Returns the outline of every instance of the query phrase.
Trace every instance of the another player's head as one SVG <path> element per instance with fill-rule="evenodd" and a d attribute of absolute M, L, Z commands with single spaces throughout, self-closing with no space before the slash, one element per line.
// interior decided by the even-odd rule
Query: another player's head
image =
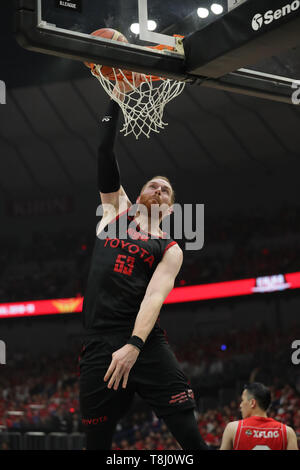
<path fill-rule="evenodd" d="M 264 385 L 257 382 L 246 384 L 242 394 L 240 408 L 243 419 L 253 416 L 265 414 L 270 406 L 271 400 L 271 393 L 269 389 Z"/>
<path fill-rule="evenodd" d="M 175 194 L 170 182 L 169 179 L 163 176 L 155 176 L 144 185 L 137 200 L 137 203 L 144 205 L 149 213 L 151 210 L 151 206 L 161 206 L 160 219 L 162 219 L 166 216 L 172 213 L 172 207 L 174 203 L 175 199 Z"/>

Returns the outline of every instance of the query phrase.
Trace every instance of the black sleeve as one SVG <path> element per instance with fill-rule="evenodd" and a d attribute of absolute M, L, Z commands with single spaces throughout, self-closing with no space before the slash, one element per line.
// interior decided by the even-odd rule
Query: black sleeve
<path fill-rule="evenodd" d="M 105 115 L 102 119 L 100 130 L 100 143 L 98 149 L 97 167 L 98 187 L 99 191 L 103 193 L 109 193 L 118 191 L 121 185 L 119 168 L 117 160 L 113 150 L 117 128 L 120 106 L 113 100 L 111 100 L 107 111 Z"/>

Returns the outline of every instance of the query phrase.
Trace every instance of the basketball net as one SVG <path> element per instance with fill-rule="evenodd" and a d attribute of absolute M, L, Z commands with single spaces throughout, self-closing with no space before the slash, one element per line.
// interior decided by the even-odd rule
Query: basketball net
<path fill-rule="evenodd" d="M 92 64 L 91 72 L 99 81 L 106 92 L 112 99 L 118 103 L 122 110 L 124 118 L 124 124 L 120 132 L 127 136 L 133 133 L 137 140 L 142 134 L 149 138 L 152 131 L 158 133 L 168 125 L 163 119 L 164 108 L 166 104 L 179 95 L 184 89 L 186 83 L 170 79 L 131 72 L 120 69 L 112 68 L 114 74 L 104 75 L 101 71 L 101 65 Z M 158 49 L 169 48 L 166 46 L 156 46 L 152 48 Z"/>

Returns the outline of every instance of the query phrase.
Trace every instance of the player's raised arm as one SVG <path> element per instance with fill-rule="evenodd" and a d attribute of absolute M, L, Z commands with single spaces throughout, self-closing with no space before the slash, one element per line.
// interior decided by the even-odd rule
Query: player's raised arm
<path fill-rule="evenodd" d="M 110 204 L 114 206 L 117 211 L 124 210 L 131 204 L 124 190 L 121 185 L 119 166 L 114 151 L 114 146 L 118 123 L 119 111 L 119 105 L 113 100 L 110 102 L 106 113 L 102 119 L 100 131 L 100 143 L 98 148 L 97 169 L 97 174 L 98 188 L 100 192 L 101 200 L 102 204 Z"/>

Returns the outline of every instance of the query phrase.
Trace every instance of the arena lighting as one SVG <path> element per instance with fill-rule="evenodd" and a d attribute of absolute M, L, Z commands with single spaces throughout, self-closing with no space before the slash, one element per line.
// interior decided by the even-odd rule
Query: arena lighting
<path fill-rule="evenodd" d="M 131 24 L 130 28 L 131 32 L 137 35 L 138 33 L 139 35 L 139 29 L 140 31 L 139 24 L 140 23 L 134 23 L 132 24 Z"/>
<path fill-rule="evenodd" d="M 238 296 L 258 294 L 262 294 L 270 292 L 279 292 L 283 290 L 300 288 L 300 271 L 295 273 L 281 274 L 270 276 L 265 276 L 249 279 L 207 284 L 203 285 L 187 286 L 174 288 L 165 300 L 165 304 L 189 302 L 222 298 L 228 298 Z M 82 311 L 83 298 L 80 297 L 66 299 L 44 300 L 16 303 L 0 304 L 0 318 L 6 318 L 60 314 L 79 313 Z"/>
<path fill-rule="evenodd" d="M 130 29 L 135 35 L 139 34 L 140 30 L 139 23 L 133 23 L 132 25 L 131 23 Z M 150 31 L 154 31 L 157 27 L 157 23 L 153 20 L 148 20 L 148 30 Z"/>
<path fill-rule="evenodd" d="M 211 5 L 211 10 L 215 15 L 219 15 L 223 13 L 224 9 L 222 5 L 215 3 Z"/>
<path fill-rule="evenodd" d="M 209 15 L 209 10 L 206 8 L 198 8 L 197 11 L 197 15 L 202 19 L 204 19 L 208 17 Z"/>
<path fill-rule="evenodd" d="M 157 23 L 153 20 L 149 20 L 148 23 L 148 30 L 150 31 L 154 31 L 157 27 Z"/>

